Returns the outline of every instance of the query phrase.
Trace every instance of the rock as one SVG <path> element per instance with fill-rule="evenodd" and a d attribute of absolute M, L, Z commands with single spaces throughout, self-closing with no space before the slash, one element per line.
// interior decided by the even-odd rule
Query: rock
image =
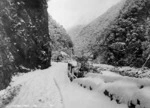
<path fill-rule="evenodd" d="M 47 4 L 46 0 L 1 0 L 0 3 L 0 58 L 2 58 L 0 61 L 2 66 L 0 70 L 4 74 L 2 78 L 0 78 L 1 79 L 3 79 L 2 82 L 5 86 L 9 84 L 11 75 L 16 71 L 21 71 L 20 65 L 21 66 L 31 69 L 38 69 L 36 68 L 44 69 L 49 67 L 50 65 L 51 52 L 50 45 L 50 39 L 48 27 L 48 21 Z"/>

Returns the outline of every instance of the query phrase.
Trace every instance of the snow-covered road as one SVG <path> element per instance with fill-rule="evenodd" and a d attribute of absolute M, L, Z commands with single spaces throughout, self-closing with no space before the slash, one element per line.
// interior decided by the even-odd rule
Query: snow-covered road
<path fill-rule="evenodd" d="M 26 74 L 20 77 L 16 78 L 14 83 L 13 85 L 21 83 L 23 85 L 19 94 L 17 97 L 15 97 L 11 104 L 10 104 L 5 108 L 62 108 L 63 106 L 59 92 L 59 91 L 54 81 L 53 77 L 53 73 L 57 67 L 55 67 L 55 65 L 48 69 L 41 71 L 41 70 L 29 73 Z"/>
<path fill-rule="evenodd" d="M 50 69 L 35 71 L 37 72 L 31 72 L 21 76 L 15 79 L 14 83 L 11 84 L 13 85 L 22 84 L 22 87 L 19 93 L 13 100 L 6 108 L 127 108 L 127 106 L 118 104 L 114 101 L 110 101 L 109 98 L 105 97 L 103 94 L 92 91 L 88 91 L 88 90 L 82 88 L 74 83 L 70 82 L 68 77 L 67 76 L 67 64 L 63 63 L 52 63 L 52 67 L 48 68 Z"/>

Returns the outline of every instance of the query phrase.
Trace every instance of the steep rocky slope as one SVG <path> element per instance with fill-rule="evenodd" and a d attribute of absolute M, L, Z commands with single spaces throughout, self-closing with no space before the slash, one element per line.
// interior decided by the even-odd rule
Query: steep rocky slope
<path fill-rule="evenodd" d="M 33 69 L 44 69 L 50 66 L 51 51 L 50 46 L 50 39 L 48 27 L 48 20 L 47 5 L 47 1 L 45 0 L 1 0 L 0 3 L 0 89 L 2 89 L 6 87 L 9 83 L 11 76 L 14 72 L 22 71 L 26 71 L 28 70 L 24 68 Z"/>

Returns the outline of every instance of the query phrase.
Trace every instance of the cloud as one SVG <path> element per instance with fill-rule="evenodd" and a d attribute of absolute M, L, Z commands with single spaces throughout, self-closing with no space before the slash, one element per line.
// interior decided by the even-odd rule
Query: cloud
<path fill-rule="evenodd" d="M 82 24 L 86 24 L 88 23 L 102 14 L 109 8 L 113 5 L 120 1 L 121 0 L 52 0 L 47 4 L 49 4 L 49 8 L 48 10 L 50 14 L 58 23 L 62 25 L 66 28 L 69 28 L 76 25 Z"/>

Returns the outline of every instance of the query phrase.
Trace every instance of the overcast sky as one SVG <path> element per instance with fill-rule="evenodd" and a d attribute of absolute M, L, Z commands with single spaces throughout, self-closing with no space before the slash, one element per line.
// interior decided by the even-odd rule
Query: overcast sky
<path fill-rule="evenodd" d="M 67 29 L 76 25 L 85 24 L 87 24 L 88 23 L 102 14 L 109 8 L 113 5 L 120 1 L 121 0 L 50 0 L 48 4 L 49 4 L 49 8 L 48 10 L 50 14 L 58 23 L 62 25 Z"/>

